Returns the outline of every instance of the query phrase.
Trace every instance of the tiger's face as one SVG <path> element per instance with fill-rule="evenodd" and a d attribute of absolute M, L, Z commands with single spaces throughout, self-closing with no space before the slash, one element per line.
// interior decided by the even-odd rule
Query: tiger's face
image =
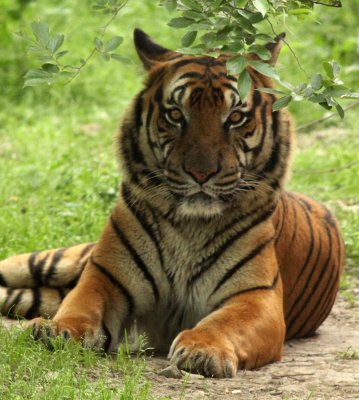
<path fill-rule="evenodd" d="M 245 198 L 245 193 L 257 194 L 276 190 L 279 186 L 276 176 L 273 182 L 269 182 L 266 175 L 277 168 L 273 164 L 273 160 L 281 149 L 276 144 L 273 129 L 278 129 L 278 117 L 272 113 L 273 96 L 255 91 L 256 87 L 268 86 L 268 79 L 250 70 L 252 89 L 246 102 L 242 102 L 237 89 L 237 77 L 227 73 L 226 65 L 227 55 L 218 58 L 185 56 L 163 49 L 159 60 L 154 57 L 150 60 L 148 52 L 143 53 L 143 48 L 158 49 L 148 37 L 141 34 L 136 43 L 138 51 L 145 65 L 149 64 L 150 73 L 145 89 L 137 99 L 135 107 L 137 139 L 137 159 L 140 152 L 144 173 L 147 177 L 147 186 L 153 182 L 161 191 L 166 199 L 172 198 L 172 206 L 176 208 L 179 214 L 189 217 L 208 217 L 221 215 L 227 209 Z M 133 141 L 126 146 L 136 146 Z M 128 160 L 127 166 L 135 160 Z"/>

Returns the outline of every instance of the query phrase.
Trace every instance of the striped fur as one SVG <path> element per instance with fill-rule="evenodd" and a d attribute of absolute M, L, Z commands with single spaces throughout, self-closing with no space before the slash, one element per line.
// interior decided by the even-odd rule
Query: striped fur
<path fill-rule="evenodd" d="M 50 333 L 83 340 L 89 345 L 115 352 L 126 328 L 131 331 L 135 319 L 138 332 L 146 334 L 149 345 L 161 351 L 168 351 L 172 362 L 208 376 L 232 377 L 239 368 L 253 368 L 281 359 L 284 339 L 311 335 L 326 318 L 335 300 L 344 257 L 343 243 L 334 218 L 324 206 L 302 195 L 283 191 L 283 186 L 288 172 L 293 134 L 290 119 L 286 111 L 271 111 L 275 96 L 254 90 L 260 87 L 272 87 L 269 79 L 249 68 L 253 88 L 245 103 L 241 102 L 236 86 L 237 78 L 228 74 L 225 65 L 227 54 L 218 58 L 185 56 L 160 47 L 139 30 L 134 33 L 138 53 L 149 73 L 144 89 L 137 95 L 125 116 L 116 142 L 121 166 L 124 175 L 118 201 L 98 243 L 12 257 L 0 263 L 0 303 L 2 315 L 47 316 L 53 320 L 37 318 L 31 322 L 36 337 L 43 338 Z M 272 63 L 277 57 L 281 41 L 279 37 L 277 43 L 269 46 L 273 54 Z"/>

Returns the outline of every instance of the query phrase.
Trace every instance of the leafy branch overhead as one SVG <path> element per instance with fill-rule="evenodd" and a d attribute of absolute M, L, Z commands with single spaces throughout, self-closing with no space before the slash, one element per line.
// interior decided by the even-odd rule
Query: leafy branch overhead
<path fill-rule="evenodd" d="M 282 86 L 282 90 L 264 89 L 260 90 L 280 96 L 279 100 L 274 104 L 274 111 L 286 106 L 292 101 L 308 100 L 327 109 L 335 108 L 340 116 L 344 117 L 344 110 L 338 102 L 339 99 L 359 98 L 359 94 L 351 92 L 339 78 L 340 66 L 334 61 L 323 62 L 323 71 L 317 72 L 310 76 L 302 68 L 297 57 L 288 43 L 284 40 L 293 54 L 298 65 L 305 75 L 305 82 L 295 85 L 281 80 L 275 68 L 268 63 L 271 57 L 271 53 L 265 43 L 274 42 L 278 33 L 273 29 L 277 21 L 291 17 L 301 21 L 314 19 L 312 13 L 314 5 L 318 4 L 332 7 L 342 7 L 341 1 L 337 0 L 314 1 L 310 0 L 240 0 L 230 1 L 216 0 L 212 1 L 202 0 L 163 0 L 162 3 L 170 13 L 176 10 L 181 14 L 169 20 L 168 25 L 178 29 L 187 29 L 182 38 L 182 52 L 190 54 L 217 54 L 224 51 L 232 52 L 234 56 L 227 61 L 227 69 L 234 74 L 239 74 L 238 87 L 241 97 L 245 99 L 251 88 L 250 78 L 246 68 L 249 66 L 277 81 Z"/>
<path fill-rule="evenodd" d="M 70 53 L 66 50 L 61 49 L 64 43 L 65 38 L 63 34 L 56 33 L 51 35 L 48 25 L 44 22 L 40 21 L 33 21 L 31 24 L 32 37 L 20 32 L 16 34 L 28 43 L 28 51 L 34 54 L 42 66 L 35 69 L 31 69 L 26 73 L 25 78 L 24 86 L 34 86 L 44 84 L 50 85 L 56 82 L 69 83 L 74 79 L 96 54 L 100 55 L 105 61 L 114 60 L 124 62 L 128 62 L 127 58 L 116 52 L 117 48 L 122 44 L 123 40 L 122 36 L 115 36 L 105 41 L 104 37 L 109 26 L 117 16 L 121 9 L 126 5 L 128 0 L 97 0 L 92 7 L 94 11 L 110 14 L 110 17 L 102 28 L 99 36 L 94 37 L 93 42 L 93 47 L 86 58 L 80 58 L 76 65 L 63 62 L 62 57 Z"/>
<path fill-rule="evenodd" d="M 171 27 L 185 31 L 182 37 L 182 52 L 195 55 L 204 54 L 216 55 L 224 51 L 232 52 L 233 56 L 226 65 L 231 73 L 239 75 L 238 87 L 241 97 L 245 100 L 251 88 L 251 83 L 247 68 L 249 66 L 277 81 L 282 86 L 282 90 L 272 89 L 260 89 L 280 97 L 274 105 L 275 110 L 285 107 L 292 101 L 308 100 L 327 109 L 335 108 L 340 116 L 344 117 L 344 112 L 337 100 L 344 99 L 358 99 L 359 95 L 346 87 L 340 78 L 340 66 L 334 61 L 325 61 L 321 72 L 316 72 L 311 76 L 302 68 L 296 55 L 288 43 L 283 40 L 295 58 L 298 67 L 305 74 L 305 82 L 297 84 L 282 81 L 274 66 L 269 63 L 271 52 L 266 44 L 273 42 L 277 34 L 274 28 L 278 21 L 282 23 L 289 18 L 294 18 L 299 22 L 305 21 L 316 22 L 312 12 L 315 6 L 342 7 L 341 0 L 177 0 L 162 0 L 161 4 L 170 12 L 176 11 L 176 15 L 167 23 Z M 41 84 L 51 84 L 58 81 L 68 83 L 74 79 L 95 55 L 99 55 L 105 60 L 129 61 L 116 51 L 124 39 L 118 35 L 107 40 L 106 35 L 107 29 L 117 16 L 122 8 L 126 6 L 128 0 L 96 0 L 91 8 L 95 11 L 110 15 L 109 19 L 101 29 L 100 34 L 93 39 L 94 46 L 86 58 L 81 58 L 75 66 L 62 60 L 68 59 L 68 52 L 63 49 L 65 35 L 57 33 L 50 35 L 49 28 L 44 22 L 36 21 L 31 24 L 32 36 L 19 33 L 29 44 L 28 50 L 33 53 L 41 64 L 40 68 L 32 69 L 25 75 L 25 86 L 33 86 Z"/>

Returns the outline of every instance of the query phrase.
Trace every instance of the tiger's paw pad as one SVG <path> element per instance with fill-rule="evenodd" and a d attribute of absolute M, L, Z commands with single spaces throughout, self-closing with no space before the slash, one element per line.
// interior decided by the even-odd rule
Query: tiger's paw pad
<path fill-rule="evenodd" d="M 207 377 L 224 378 L 231 378 L 235 376 L 237 371 L 238 360 L 236 354 L 232 351 L 221 346 L 220 343 L 213 342 L 211 343 L 205 338 L 201 340 L 196 339 L 195 341 L 190 339 L 190 331 L 184 331 L 174 340 L 169 353 L 170 362 L 179 368 L 190 372 L 200 374 Z"/>

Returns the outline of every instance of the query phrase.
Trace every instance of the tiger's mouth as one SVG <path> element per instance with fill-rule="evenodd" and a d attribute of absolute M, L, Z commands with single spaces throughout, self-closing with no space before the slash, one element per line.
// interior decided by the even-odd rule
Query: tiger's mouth
<path fill-rule="evenodd" d="M 224 204 L 216 197 L 204 191 L 198 191 L 195 193 L 183 195 L 179 203 L 178 208 L 178 212 L 182 215 L 186 217 L 194 217 L 207 218 L 220 215 L 223 211 Z"/>
<path fill-rule="evenodd" d="M 214 203 L 212 202 L 217 200 L 212 196 L 205 192 L 201 191 L 202 192 L 197 192 L 197 193 L 186 196 L 185 199 L 190 204 L 195 204 L 200 203 L 204 205 L 208 205 Z"/>

